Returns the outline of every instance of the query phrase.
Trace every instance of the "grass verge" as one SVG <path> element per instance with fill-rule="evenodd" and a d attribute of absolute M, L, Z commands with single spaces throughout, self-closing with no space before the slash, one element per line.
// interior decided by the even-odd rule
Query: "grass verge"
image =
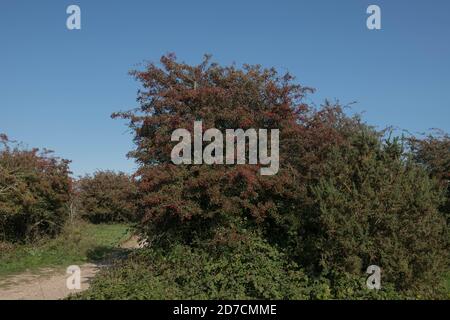
<path fill-rule="evenodd" d="M 47 267 L 65 267 L 71 264 L 78 264 L 90 261 L 100 260 L 113 251 L 118 245 L 129 237 L 129 226 L 122 224 L 104 224 L 96 225 L 84 222 L 76 222 L 67 226 L 61 234 L 55 239 L 44 239 L 34 244 L 20 245 L 10 245 L 2 244 L 0 252 L 0 277 L 18 273 L 25 271 L 35 271 L 40 268 Z"/>

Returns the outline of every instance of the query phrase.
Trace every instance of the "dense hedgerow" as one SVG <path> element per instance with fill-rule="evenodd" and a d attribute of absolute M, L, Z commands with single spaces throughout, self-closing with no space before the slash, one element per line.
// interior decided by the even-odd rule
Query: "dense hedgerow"
<path fill-rule="evenodd" d="M 62 228 L 68 216 L 67 204 L 70 198 L 71 184 L 68 165 L 69 161 L 57 158 L 48 151 L 41 152 L 37 149 L 27 150 L 22 149 L 10 142 L 5 135 L 1 135 L 0 152 L 0 241 L 17 242 L 24 242 L 44 236 L 55 236 Z"/>
<path fill-rule="evenodd" d="M 184 245 L 175 245 L 168 250 L 156 249 L 145 249 L 133 254 L 127 261 L 102 274 L 94 281 L 92 289 L 83 294 L 81 298 L 102 299 L 251 299 L 284 299 L 288 298 L 301 299 L 307 298 L 308 294 L 306 287 L 307 278 L 304 273 L 300 271 L 294 263 L 290 264 L 283 254 L 259 238 L 251 237 L 245 242 L 235 243 L 233 247 L 208 248 L 203 246 L 195 247 Z"/>
<path fill-rule="evenodd" d="M 313 279 L 321 279 L 321 286 L 330 283 L 330 297 L 342 296 L 338 283 L 350 283 L 365 276 L 365 270 L 371 264 L 379 265 L 383 270 L 383 284 L 401 297 L 432 297 L 440 294 L 437 284 L 442 280 L 443 272 L 448 269 L 448 227 L 438 210 L 442 202 L 442 189 L 402 148 L 398 141 L 383 140 L 381 134 L 355 117 L 347 117 L 339 105 L 326 104 L 317 111 L 303 102 L 311 89 L 298 85 L 289 74 L 279 75 L 276 70 L 247 65 L 240 69 L 234 66 L 222 67 L 206 59 L 198 67 L 177 62 L 173 54 L 161 58 L 162 68 L 150 63 L 144 70 L 131 72 L 143 84 L 138 97 L 140 109 L 113 115 L 128 119 L 135 136 L 136 149 L 129 154 L 138 162 L 139 230 L 153 247 L 168 250 L 174 246 L 199 250 L 206 244 L 213 247 L 243 241 L 243 234 L 249 231 L 261 234 L 270 245 L 282 249 L 287 260 L 294 261 Z M 280 129 L 280 171 L 274 176 L 260 176 L 258 165 L 173 165 L 169 158 L 174 143 L 170 142 L 171 133 L 178 128 L 192 129 L 193 121 L 201 119 L 205 128 L 230 129 Z"/>
<path fill-rule="evenodd" d="M 366 289 L 365 279 L 344 275 L 334 277 L 332 281 L 324 277 L 313 279 L 308 277 L 295 262 L 290 261 L 286 255 L 258 236 L 246 234 L 246 241 L 234 242 L 233 246 L 215 246 L 215 247 L 176 245 L 167 250 L 146 248 L 133 253 L 127 260 L 100 274 L 94 281 L 90 289 L 79 295 L 70 297 L 73 299 L 333 299 L 352 298 L 356 299 L 371 298 L 399 298 L 391 288 L 387 287 L 377 292 Z"/>
<path fill-rule="evenodd" d="M 76 183 L 75 197 L 79 213 L 82 218 L 88 220 L 93 223 L 126 222 L 135 220 L 136 202 L 136 187 L 132 177 L 122 172 L 104 171 L 97 171 L 91 176 L 87 175 L 79 179 Z"/>

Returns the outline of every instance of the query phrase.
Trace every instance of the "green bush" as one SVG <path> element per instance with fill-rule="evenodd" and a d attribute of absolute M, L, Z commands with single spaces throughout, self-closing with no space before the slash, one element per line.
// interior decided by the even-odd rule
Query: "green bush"
<path fill-rule="evenodd" d="M 310 293 L 310 299 L 328 300 L 332 299 L 345 300 L 365 300 L 369 299 L 373 300 L 404 299 L 411 299 L 408 295 L 399 293 L 392 285 L 383 283 L 380 290 L 369 290 L 366 285 L 367 275 L 354 275 L 347 273 L 340 273 L 332 272 L 328 274 L 322 274 L 309 283 Z"/>
<path fill-rule="evenodd" d="M 412 136 L 409 140 L 409 145 L 411 149 L 414 160 L 425 168 L 430 175 L 438 181 L 443 190 L 445 196 L 445 200 L 441 205 L 440 209 L 446 218 L 448 223 L 450 223 L 450 135 L 440 132 L 434 135 L 431 134 L 421 139 Z"/>
<path fill-rule="evenodd" d="M 415 164 L 404 158 L 401 144 L 396 140 L 382 144 L 378 138 L 369 133 L 363 132 L 354 136 L 350 145 L 335 150 L 326 162 L 318 184 L 312 187 L 313 204 L 304 216 L 304 223 L 300 229 L 298 247 L 303 264 L 326 273 L 333 272 L 359 275 L 370 265 L 374 264 L 382 267 L 383 283 L 391 285 L 399 292 L 409 294 L 434 297 L 435 291 L 442 282 L 442 276 L 448 269 L 448 231 L 444 218 L 437 210 L 442 199 L 438 185 L 428 178 L 427 173 Z"/>
<path fill-rule="evenodd" d="M 381 290 L 368 290 L 366 284 L 366 275 L 353 276 L 347 273 L 331 273 L 313 278 L 307 276 L 303 270 L 285 255 L 259 237 L 251 236 L 246 242 L 236 243 L 232 247 L 228 246 L 203 247 L 195 246 L 177 245 L 168 250 L 146 248 L 132 254 L 127 259 L 100 273 L 87 291 L 69 298 L 72 299 L 213 299 L 288 299 L 295 300 L 318 299 L 407 299 L 415 297 L 399 294 L 391 285 L 383 285 Z"/>
<path fill-rule="evenodd" d="M 309 290 L 307 286 L 308 278 L 298 267 L 295 263 L 289 261 L 284 254 L 257 236 L 232 247 L 224 246 L 212 248 L 177 245 L 168 250 L 156 249 L 144 249 L 132 255 L 128 260 L 101 274 L 97 277 L 89 290 L 77 297 L 81 299 L 305 299 L 309 297 Z"/>

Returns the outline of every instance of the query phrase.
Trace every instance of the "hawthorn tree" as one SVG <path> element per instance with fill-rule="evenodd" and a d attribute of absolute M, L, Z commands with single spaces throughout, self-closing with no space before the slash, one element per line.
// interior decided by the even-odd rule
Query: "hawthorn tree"
<path fill-rule="evenodd" d="M 104 171 L 97 171 L 91 176 L 87 175 L 79 179 L 76 183 L 74 195 L 80 216 L 88 220 L 93 223 L 122 222 L 133 221 L 135 217 L 136 205 L 136 187 L 133 178 L 122 172 Z"/>
<path fill-rule="evenodd" d="M 295 182 L 297 176 L 294 167 L 287 165 L 275 176 L 270 178 L 259 175 L 259 167 L 252 165 L 212 165 L 208 166 L 174 165 L 170 157 L 172 148 L 171 133 L 178 128 L 185 128 L 192 131 L 193 121 L 202 119 L 204 128 L 216 128 L 222 131 L 231 128 L 280 129 L 280 163 L 293 156 L 301 129 L 297 124 L 310 111 L 302 100 L 312 89 L 295 84 L 291 75 L 287 74 L 281 76 L 273 69 L 264 69 L 259 66 L 245 65 L 242 70 L 233 66 L 223 67 L 211 62 L 208 55 L 198 67 L 177 62 L 172 54 L 161 58 L 162 68 L 150 63 L 144 71 L 132 71 L 131 74 L 144 85 L 138 94 L 139 110 L 117 113 L 112 116 L 130 120 L 130 127 L 135 133 L 136 150 L 129 153 L 140 165 L 137 172 L 143 233 L 158 239 L 191 243 L 195 240 L 222 241 L 224 232 L 238 233 L 237 229 L 263 221 L 269 216 L 282 211 L 294 209 L 297 202 L 299 184 Z M 171 236 L 159 237 L 163 233 Z"/>
<path fill-rule="evenodd" d="M 41 152 L 37 149 L 28 150 L 22 149 L 4 135 L 0 135 L 1 146 L 0 153 L 0 239 L 4 241 L 26 241 L 35 239 L 42 236 L 55 236 L 62 228 L 67 217 L 67 203 L 70 197 L 71 187 L 70 171 L 68 166 L 70 161 L 54 157 L 51 151 L 45 150 Z"/>

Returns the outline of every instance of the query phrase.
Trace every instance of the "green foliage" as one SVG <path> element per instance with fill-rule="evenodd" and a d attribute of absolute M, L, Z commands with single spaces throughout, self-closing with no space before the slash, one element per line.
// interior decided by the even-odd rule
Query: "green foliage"
<path fill-rule="evenodd" d="M 450 135 L 441 132 L 435 135 L 429 135 L 422 139 L 412 137 L 409 139 L 409 143 L 414 160 L 423 166 L 431 176 L 437 180 L 441 186 L 445 195 L 445 200 L 440 208 L 443 213 L 446 217 L 449 224 L 450 222 Z"/>
<path fill-rule="evenodd" d="M 345 300 L 373 300 L 412 299 L 409 295 L 399 293 L 391 284 L 383 284 L 380 290 L 369 290 L 366 285 L 367 275 L 354 275 L 347 273 L 342 273 L 332 272 L 328 274 L 323 274 L 312 281 L 309 285 L 311 291 L 310 295 L 311 299 L 328 300 L 332 299 Z"/>
<path fill-rule="evenodd" d="M 354 136 L 349 145 L 333 151 L 325 164 L 323 172 L 317 184 L 312 187 L 313 204 L 303 217 L 298 245 L 299 253 L 303 264 L 317 270 L 358 275 L 368 266 L 374 264 L 382 267 L 384 284 L 392 285 L 398 292 L 409 292 L 424 296 L 433 296 L 434 290 L 443 281 L 441 276 L 448 268 L 448 229 L 443 218 L 437 209 L 441 200 L 441 193 L 438 186 L 428 178 L 426 172 L 413 163 L 403 160 L 401 146 L 398 141 L 388 141 L 384 144 L 380 143 L 378 138 L 369 133 L 362 132 Z"/>
<path fill-rule="evenodd" d="M 77 297 L 84 299 L 304 299 L 308 297 L 307 283 L 308 279 L 295 263 L 289 263 L 284 254 L 258 237 L 251 237 L 251 240 L 228 247 L 223 246 L 212 248 L 177 245 L 173 247 L 168 251 L 159 249 L 145 249 L 135 254 L 125 262 L 108 271 L 101 274 L 94 282 L 90 290 Z"/>
<path fill-rule="evenodd" d="M 132 254 L 126 260 L 115 266 L 100 273 L 87 291 L 69 298 L 72 299 L 88 299 L 92 300 L 103 299 L 223 299 L 294 299 L 298 300 L 311 299 L 407 299 L 415 297 L 400 294 L 390 286 L 383 286 L 381 290 L 367 290 L 365 275 L 353 276 L 347 273 L 332 273 L 314 278 L 308 277 L 300 267 L 277 249 L 259 237 L 253 235 L 244 242 L 235 243 L 232 247 L 223 245 L 214 247 L 177 245 L 168 250 L 146 248 Z"/>
<path fill-rule="evenodd" d="M 136 187 L 132 178 L 124 173 L 120 172 L 116 173 L 112 171 L 96 171 L 92 177 L 88 175 L 80 179 L 76 182 L 75 199 L 82 218 L 94 223 L 127 222 L 135 220 L 136 202 Z"/>
<path fill-rule="evenodd" d="M 70 197 L 71 183 L 68 166 L 69 162 L 52 156 L 50 151 L 45 150 L 40 153 L 38 149 L 26 150 L 22 149 L 8 141 L 6 136 L 1 135 L 0 140 L 0 241 L 23 242 L 30 241 L 45 236 L 55 236 L 60 232 L 68 216 L 67 204 Z"/>

